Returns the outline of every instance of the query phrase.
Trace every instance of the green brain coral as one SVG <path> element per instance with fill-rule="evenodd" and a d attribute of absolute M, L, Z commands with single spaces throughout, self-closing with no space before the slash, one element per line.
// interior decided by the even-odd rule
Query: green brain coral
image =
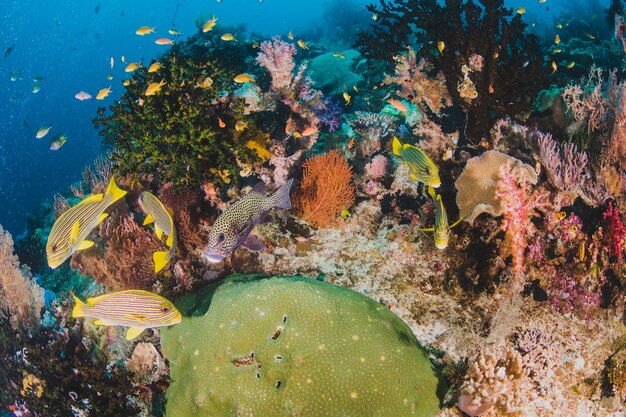
<path fill-rule="evenodd" d="M 350 290 L 304 277 L 278 277 L 261 279 L 257 276 L 234 275 L 220 285 L 188 297 L 177 303 L 185 317 L 181 324 L 162 330 L 162 346 L 171 363 L 172 383 L 167 392 L 166 417 L 213 416 L 273 416 L 433 416 L 439 411 L 440 401 L 437 394 L 440 381 L 433 367 L 408 326 L 381 304 Z"/>

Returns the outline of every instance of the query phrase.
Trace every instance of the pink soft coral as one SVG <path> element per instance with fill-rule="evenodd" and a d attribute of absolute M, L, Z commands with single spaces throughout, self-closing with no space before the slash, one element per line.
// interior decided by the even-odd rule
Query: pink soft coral
<path fill-rule="evenodd" d="M 524 271 L 524 254 L 528 245 L 527 238 L 531 236 L 535 230 L 531 220 L 536 214 L 535 210 L 545 208 L 547 195 L 543 192 L 530 192 L 530 184 L 525 176 L 519 175 L 519 170 L 514 170 L 509 163 L 500 167 L 500 179 L 496 187 L 496 196 L 500 201 L 504 216 L 501 228 L 507 233 L 502 248 L 506 255 L 511 255 L 513 259 L 514 282 L 518 290 L 521 288 Z"/>
<path fill-rule="evenodd" d="M 294 45 L 282 41 L 279 36 L 275 36 L 272 40 L 263 42 L 260 46 L 261 51 L 258 55 L 256 59 L 258 63 L 266 68 L 271 73 L 272 79 L 272 89 L 277 90 L 285 89 L 289 87 L 293 78 L 292 72 L 295 66 L 293 57 L 296 53 L 296 49 Z"/>
<path fill-rule="evenodd" d="M 619 263 L 623 262 L 624 250 L 624 242 L 626 238 L 626 227 L 623 225 L 620 214 L 618 209 L 613 206 L 611 201 L 603 215 L 604 233 L 605 244 L 611 257 L 616 257 Z"/>

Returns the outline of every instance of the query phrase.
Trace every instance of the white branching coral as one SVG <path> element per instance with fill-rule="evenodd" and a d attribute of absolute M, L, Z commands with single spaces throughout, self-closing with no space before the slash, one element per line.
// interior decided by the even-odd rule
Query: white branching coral
<path fill-rule="evenodd" d="M 505 349 L 492 352 L 482 353 L 474 363 L 470 366 L 460 389 L 461 394 L 458 403 L 458 407 L 470 416 L 479 416 L 496 407 L 501 414 L 512 414 L 517 410 L 529 387 L 528 380 L 529 372 L 524 359 L 519 352 L 510 347 Z"/>

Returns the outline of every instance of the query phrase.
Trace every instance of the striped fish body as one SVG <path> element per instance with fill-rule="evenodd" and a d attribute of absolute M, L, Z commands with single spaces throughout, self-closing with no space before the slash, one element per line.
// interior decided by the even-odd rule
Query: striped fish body
<path fill-rule="evenodd" d="M 147 328 L 163 327 L 179 323 L 182 318 L 181 314 L 171 302 L 157 294 L 141 290 L 127 290 L 103 295 L 93 298 L 89 298 L 85 304 L 74 295 L 75 305 L 72 312 L 72 317 L 88 317 L 96 319 L 93 324 L 109 326 L 115 325 L 129 327 L 126 338 L 130 340 L 138 336 Z"/>
<path fill-rule="evenodd" d="M 214 224 L 209 235 L 209 243 L 205 255 L 210 262 L 219 262 L 231 253 L 239 246 L 249 242 L 246 246 L 251 247 L 263 248 L 258 241 L 250 242 L 250 233 L 256 224 L 260 223 L 262 218 L 273 208 L 291 209 L 289 194 L 293 182 L 292 178 L 271 196 L 266 196 L 263 187 L 257 187 L 228 207 L 218 218 Z"/>
<path fill-rule="evenodd" d="M 441 195 L 437 194 L 435 199 L 436 209 L 436 213 L 434 231 L 434 236 L 435 246 L 439 249 L 443 249 L 447 248 L 450 234 L 450 229 L 446 212 L 444 206 L 442 202 Z"/>
<path fill-rule="evenodd" d="M 394 136 L 392 146 L 394 155 L 399 157 L 412 169 L 411 177 L 416 180 L 422 182 L 427 185 L 436 188 L 441 185 L 437 166 L 434 163 L 423 150 L 409 144 L 403 144 Z"/>
<path fill-rule="evenodd" d="M 76 251 L 86 249 L 92 246 L 93 242 L 86 240 L 90 232 L 107 217 L 105 210 L 112 204 L 124 196 L 126 191 L 119 189 L 112 177 L 105 193 L 92 195 L 82 201 L 62 214 L 55 222 L 48 237 L 46 248 L 47 258 L 49 266 L 54 269 L 60 265 Z"/>
<path fill-rule="evenodd" d="M 149 192 L 142 192 L 139 199 L 139 203 L 142 209 L 147 215 L 143 223 L 145 225 L 154 222 L 155 233 L 160 240 L 164 233 L 167 237 L 166 243 L 169 247 L 169 251 L 156 252 L 152 255 L 155 267 L 155 273 L 160 272 L 171 259 L 175 253 L 178 241 L 175 226 L 172 217 L 165 207 L 156 196 Z"/>

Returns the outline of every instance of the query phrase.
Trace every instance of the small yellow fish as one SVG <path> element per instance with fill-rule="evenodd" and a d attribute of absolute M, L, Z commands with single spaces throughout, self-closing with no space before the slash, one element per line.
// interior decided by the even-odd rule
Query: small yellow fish
<path fill-rule="evenodd" d="M 574 67 L 575 65 L 575 63 L 576 62 L 572 61 L 565 66 L 569 69 L 570 69 Z"/>
<path fill-rule="evenodd" d="M 126 63 L 125 57 L 123 54 L 121 57 L 121 61 L 124 63 Z"/>
<path fill-rule="evenodd" d="M 218 18 L 214 16 L 204 24 L 202 29 L 203 33 L 205 33 L 212 30 L 215 26 L 218 19 Z"/>
<path fill-rule="evenodd" d="M 556 44 L 560 44 L 561 40 L 559 34 L 556 34 L 554 39 L 554 43 Z"/>
<path fill-rule="evenodd" d="M 288 36 L 289 39 L 291 40 L 295 39 L 294 38 L 292 31 L 289 31 Z"/>
<path fill-rule="evenodd" d="M 301 39 L 300 38 L 297 42 L 298 45 L 303 49 L 308 50 L 309 48 L 307 44 Z"/>
<path fill-rule="evenodd" d="M 159 82 L 154 82 L 150 83 L 148 87 L 146 88 L 145 93 L 146 96 L 151 96 L 161 91 L 162 86 L 166 84 L 164 80 L 164 79 Z"/>
<path fill-rule="evenodd" d="M 213 79 L 211 77 L 205 76 L 203 77 L 202 77 L 196 82 L 195 86 L 196 88 L 207 89 L 211 87 L 213 83 Z"/>
<path fill-rule="evenodd" d="M 36 138 L 39 139 L 43 138 L 44 137 L 48 134 L 52 127 L 53 126 L 44 126 L 46 127 L 41 127 L 36 133 Z"/>
<path fill-rule="evenodd" d="M 242 73 L 233 78 L 236 83 L 253 83 L 255 82 L 255 78 L 251 75 L 246 73 Z"/>
<path fill-rule="evenodd" d="M 554 220 L 557 222 L 559 222 L 564 219 L 567 215 L 567 213 L 563 211 L 560 211 L 554 215 Z"/>
<path fill-rule="evenodd" d="M 136 34 L 140 36 L 143 36 L 155 32 L 156 27 L 151 28 L 147 26 L 142 26 L 136 30 Z"/>
<path fill-rule="evenodd" d="M 538 0 L 539 3 L 544 3 L 547 1 L 545 0 Z"/>
<path fill-rule="evenodd" d="M 556 72 L 558 69 L 558 67 L 555 61 L 552 61 L 551 63 L 552 73 Z"/>
<path fill-rule="evenodd" d="M 248 128 L 248 123 L 243 121 L 237 121 L 235 125 L 236 132 L 237 131 L 241 132 Z"/>
<path fill-rule="evenodd" d="M 174 29 L 170 29 L 169 28 L 168 33 L 172 35 L 177 36 L 181 35 L 181 32 L 178 31 Z"/>
<path fill-rule="evenodd" d="M 148 69 L 148 73 L 153 73 L 158 71 L 161 67 L 160 61 L 159 63 L 158 61 L 151 64 Z"/>
<path fill-rule="evenodd" d="M 182 320 L 182 316 L 178 309 L 168 300 L 157 294 L 141 290 L 125 290 L 87 299 L 85 304 L 72 293 L 75 303 L 72 313 L 72 317 L 90 317 L 95 318 L 94 324 L 100 326 L 120 326 L 129 327 L 125 336 L 127 340 L 131 340 L 139 336 L 147 328 L 163 327 L 178 324 Z"/>
<path fill-rule="evenodd" d="M 253 41 L 252 47 L 255 49 L 259 48 L 259 44 L 256 40 L 254 43 Z"/>
<path fill-rule="evenodd" d="M 589 32 L 584 32 L 583 34 L 589 38 L 589 39 L 594 40 L 596 39 L 596 36 L 593 34 Z"/>
<path fill-rule="evenodd" d="M 101 89 L 101 90 L 97 93 L 96 100 L 102 100 L 108 96 L 110 94 L 111 90 L 111 85 L 110 87 Z"/>
<path fill-rule="evenodd" d="M 374 13 L 372 15 L 372 19 L 373 21 L 377 21 L 378 17 L 378 15 Z"/>
<path fill-rule="evenodd" d="M 437 44 L 437 48 L 441 55 L 443 52 L 445 48 L 445 43 L 442 41 L 438 41 Z"/>
<path fill-rule="evenodd" d="M 93 194 L 87 197 L 80 202 L 63 213 L 54 223 L 47 240 L 46 251 L 48 264 L 52 269 L 56 268 L 71 256 L 74 252 L 90 248 L 94 243 L 86 239 L 90 232 L 108 216 L 104 212 L 110 205 L 124 196 L 127 192 L 117 187 L 113 177 L 112 177 L 104 194 Z"/>
<path fill-rule="evenodd" d="M 359 91 L 359 90 L 357 86 L 355 84 L 353 87 L 354 90 L 358 95 Z"/>
<path fill-rule="evenodd" d="M 343 97 L 346 103 L 345 103 L 346 105 L 350 104 L 351 98 L 351 96 L 346 92 L 344 92 L 343 95 Z"/>
<path fill-rule="evenodd" d="M 563 27 L 564 26 L 560 23 L 557 23 L 556 25 L 557 29 L 562 29 Z"/>
<path fill-rule="evenodd" d="M 341 215 L 342 219 L 347 220 L 350 214 L 350 213 L 348 209 L 344 209 L 341 213 Z"/>
<path fill-rule="evenodd" d="M 107 76 L 107 80 L 109 80 L 109 81 L 113 79 L 113 75 L 112 74 L 108 74 Z"/>
<path fill-rule="evenodd" d="M 177 237 L 174 223 L 170 213 L 156 196 L 149 192 L 145 191 L 141 193 L 138 201 L 141 208 L 147 215 L 142 225 L 147 225 L 154 222 L 154 227 L 155 233 L 160 240 L 164 233 L 167 237 L 166 244 L 170 247 L 169 251 L 157 252 L 153 253 L 153 260 L 155 267 L 155 273 L 159 273 L 173 257 L 177 246 Z"/>
<path fill-rule="evenodd" d="M 136 62 L 132 62 L 128 64 L 125 69 L 125 72 L 132 72 L 136 70 L 140 67 L 140 63 Z"/>
<path fill-rule="evenodd" d="M 221 36 L 221 40 L 226 41 L 233 41 L 237 42 L 237 40 L 234 35 L 230 33 L 226 33 Z"/>
<path fill-rule="evenodd" d="M 433 162 L 424 151 L 410 144 L 402 144 L 397 137 L 394 136 L 392 146 L 393 154 L 399 157 L 410 167 L 412 172 L 410 175 L 416 181 L 422 182 L 431 187 L 438 188 L 441 184 L 437 166 Z"/>
<path fill-rule="evenodd" d="M 111 56 L 110 59 L 110 68 L 113 69 L 114 65 L 114 63 L 115 61 L 113 56 Z"/>
<path fill-rule="evenodd" d="M 131 81 L 129 80 L 123 80 L 122 83 L 124 86 L 129 86 L 131 83 Z"/>
<path fill-rule="evenodd" d="M 339 52 L 336 52 L 331 55 L 334 57 L 338 57 L 344 59 L 345 57 L 345 55 Z"/>
<path fill-rule="evenodd" d="M 434 188 L 429 186 L 428 191 L 435 203 L 436 209 L 435 224 L 433 228 L 417 229 L 423 231 L 434 232 L 434 237 L 435 245 L 438 249 L 442 250 L 447 248 L 449 240 L 450 228 L 445 208 L 442 202 L 441 195 L 435 193 Z"/>
<path fill-rule="evenodd" d="M 559 48 L 555 48 L 551 50 L 553 51 L 551 52 L 556 53 L 560 53 L 563 51 Z"/>
<path fill-rule="evenodd" d="M 526 8 L 524 7 L 518 7 L 516 11 L 518 13 L 516 14 L 522 15 L 526 12 Z"/>

